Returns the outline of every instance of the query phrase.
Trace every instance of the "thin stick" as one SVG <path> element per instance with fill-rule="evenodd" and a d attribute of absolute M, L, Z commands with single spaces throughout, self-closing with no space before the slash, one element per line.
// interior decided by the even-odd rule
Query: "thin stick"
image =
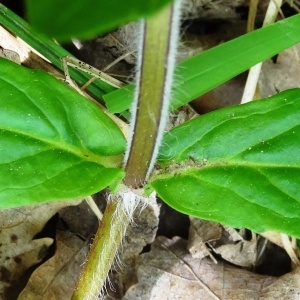
<path fill-rule="evenodd" d="M 292 243 L 289 238 L 288 235 L 284 234 L 281 234 L 281 237 L 283 245 L 284 248 L 291 259 L 293 268 L 298 267 L 300 264 L 300 262 L 293 248 Z"/>
<path fill-rule="evenodd" d="M 129 136 L 128 135 L 128 125 L 120 119 L 114 115 L 109 113 L 108 112 L 106 108 L 84 91 L 77 86 L 71 78 L 69 73 L 67 60 L 66 58 L 62 58 L 61 60 L 63 68 L 65 75 L 65 81 L 74 89 L 80 94 L 82 95 L 93 102 L 102 109 L 102 111 L 108 115 L 119 127 L 122 131 L 125 137 Z M 98 73 L 99 72 L 102 72 L 100 71 L 96 69 Z M 77 61 L 77 59 L 74 60 Z"/>
<path fill-rule="evenodd" d="M 249 102 L 253 100 L 258 80 L 262 65 L 262 63 L 259 63 L 251 68 L 249 72 L 243 96 L 241 102 L 242 104 L 245 103 Z M 266 14 L 263 25 L 263 27 L 275 22 L 276 18 L 278 14 L 278 9 L 281 5 L 282 4 L 282 0 L 270 0 L 270 1 Z"/>
<path fill-rule="evenodd" d="M 248 15 L 247 26 L 247 32 L 252 32 L 250 31 L 254 30 L 255 24 L 255 18 L 256 18 L 258 2 L 260 0 L 251 0 L 250 3 L 249 11 Z"/>
<path fill-rule="evenodd" d="M 96 204 L 94 200 L 91 196 L 87 196 L 86 198 L 85 196 L 85 199 L 87 203 L 91 209 L 97 217 L 99 221 L 101 221 L 103 217 L 103 214 L 102 213 Z"/>
<path fill-rule="evenodd" d="M 111 63 L 104 68 L 103 68 L 101 72 L 105 72 L 120 61 L 127 57 L 128 56 L 132 54 L 132 52 L 127 52 L 129 53 L 126 53 L 116 59 Z M 81 87 L 81 90 L 85 90 L 89 85 L 97 79 L 97 77 L 95 76 L 93 77 Z M 109 76 L 112 76 L 110 75 L 106 74 Z"/>
<path fill-rule="evenodd" d="M 112 86 L 118 88 L 119 88 L 125 85 L 124 84 L 118 80 L 99 70 L 75 58 L 70 56 L 67 56 L 61 59 L 64 60 L 67 65 L 73 67 L 74 69 L 78 69 L 83 71 L 90 75 L 95 77 Z M 68 72 L 64 66 L 64 69 L 65 73 L 69 73 Z"/>

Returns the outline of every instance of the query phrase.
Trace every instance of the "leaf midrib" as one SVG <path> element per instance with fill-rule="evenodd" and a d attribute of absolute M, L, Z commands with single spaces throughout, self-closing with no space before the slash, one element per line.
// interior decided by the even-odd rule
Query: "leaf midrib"
<path fill-rule="evenodd" d="M 6 131 L 16 135 L 20 135 L 43 143 L 50 146 L 48 150 L 55 149 L 61 150 L 65 152 L 70 153 L 80 158 L 85 161 L 94 162 L 104 166 L 105 162 L 105 158 L 92 152 L 84 146 L 84 151 L 87 156 L 84 155 L 82 151 L 75 147 L 71 147 L 70 144 L 66 143 L 62 140 L 55 142 L 54 139 L 48 139 L 25 132 L 19 130 L 8 128 L 1 126 L 0 130 Z M 41 151 L 42 152 L 45 150 Z"/>
<path fill-rule="evenodd" d="M 195 141 L 193 141 L 180 152 L 175 156 L 179 157 L 187 153 L 197 144 L 201 143 L 202 140 L 207 139 L 207 136 L 209 136 L 212 132 L 218 128 L 226 126 L 225 124 L 229 122 L 232 122 L 232 119 L 224 119 L 223 121 L 204 133 L 203 134 L 200 138 Z M 282 107 L 284 107 L 287 105 L 291 105 L 291 103 L 285 103 L 285 105 L 282 105 L 273 109 L 267 110 L 269 111 L 251 113 L 251 114 L 244 116 L 246 115 L 240 116 L 235 116 L 234 119 L 237 120 L 245 119 L 251 116 L 262 115 L 264 115 L 272 112 L 273 113 L 278 110 L 282 110 Z M 289 128 L 284 128 L 283 127 L 281 131 L 274 134 L 269 138 L 265 140 L 265 142 L 269 140 L 273 139 L 293 129 L 298 126 L 299 126 L 299 122 L 296 124 L 288 124 Z M 242 154 L 245 151 L 242 151 L 234 155 L 235 156 Z M 253 145 L 249 145 L 249 147 L 254 147 L 259 144 L 257 143 Z M 211 137 L 208 137 L 208 139 L 211 139 Z"/>
<path fill-rule="evenodd" d="M 207 179 L 208 178 L 200 178 L 194 175 L 189 175 L 193 178 L 199 181 L 199 180 L 205 182 L 206 182 L 217 187 L 221 187 L 228 190 L 232 193 L 248 202 L 252 204 L 257 205 L 265 209 L 270 209 L 268 210 L 274 211 L 279 214 L 278 212 L 271 208 L 267 205 L 263 205 L 263 203 L 259 203 L 255 201 L 251 201 L 251 200 L 248 196 L 246 199 L 245 195 L 241 194 L 238 194 L 236 190 L 231 189 L 230 186 L 222 185 Z M 292 196 L 288 194 L 284 191 L 272 183 L 269 179 L 269 178 L 262 174 L 270 183 L 273 187 L 277 189 L 280 193 L 286 195 L 288 198 L 299 206 L 299 202 Z M 298 214 L 294 217 L 299 217 L 299 214 Z M 285 215 L 287 218 L 286 214 Z"/>

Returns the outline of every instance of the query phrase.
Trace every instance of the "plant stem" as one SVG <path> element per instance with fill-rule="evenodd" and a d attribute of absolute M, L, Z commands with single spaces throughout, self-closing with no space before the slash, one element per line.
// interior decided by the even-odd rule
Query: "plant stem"
<path fill-rule="evenodd" d="M 71 300 L 96 299 L 100 293 L 103 286 L 122 240 L 126 229 L 130 220 L 123 208 L 123 202 L 117 199 L 112 196 L 108 203 L 101 223 L 99 226 L 85 264 L 82 271 L 77 287 L 72 296 Z"/>
<path fill-rule="evenodd" d="M 151 172 L 156 159 L 162 136 L 168 116 L 169 103 L 172 84 L 172 80 L 175 63 L 175 53 L 177 42 L 179 22 L 179 1 L 176 1 L 172 4 L 164 8 L 157 14 L 149 18 L 142 24 L 143 40 L 141 44 L 139 59 L 139 71 L 134 103 L 132 109 L 132 130 L 131 137 L 125 158 L 126 166 L 126 176 L 124 181 L 126 185 L 136 188 L 143 186 Z"/>
<path fill-rule="evenodd" d="M 175 48 L 177 40 L 179 12 L 179 0 L 166 7 L 156 15 L 149 18 L 143 25 L 144 29 L 140 65 L 140 72 L 137 87 L 136 98 L 132 111 L 133 118 L 131 139 L 125 159 L 127 173 L 124 180 L 125 185 L 135 188 L 144 184 L 154 165 L 166 121 L 168 117 L 169 100 L 171 91 L 171 83 L 174 67 Z M 72 296 L 72 300 L 92 299 L 97 297 L 101 291 L 120 244 L 132 217 L 134 211 L 139 202 L 140 196 L 134 191 L 125 187 L 109 201 L 103 217 L 102 223 L 99 227 L 85 265 L 76 290 Z"/>

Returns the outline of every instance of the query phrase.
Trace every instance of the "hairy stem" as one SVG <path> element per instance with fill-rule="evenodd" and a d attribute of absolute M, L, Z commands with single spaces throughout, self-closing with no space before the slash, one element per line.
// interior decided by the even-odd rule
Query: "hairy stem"
<path fill-rule="evenodd" d="M 126 171 L 125 184 L 136 188 L 142 186 L 145 182 L 150 174 L 154 165 L 160 144 L 163 132 L 168 116 L 169 103 L 171 90 L 173 73 L 175 64 L 175 53 L 178 33 L 179 11 L 179 1 L 175 1 L 174 3 L 160 11 L 158 14 L 149 18 L 142 25 L 142 35 L 143 39 L 141 44 L 138 79 L 136 90 L 134 103 L 132 109 L 132 131 L 129 146 L 125 157 Z"/>
<path fill-rule="evenodd" d="M 86 262 L 83 268 L 77 287 L 72 296 L 71 300 L 97 299 L 105 282 L 114 259 L 121 242 L 124 235 L 125 229 L 128 225 L 130 220 L 122 207 L 124 202 L 112 197 L 108 202 L 102 221 L 95 236 Z"/>
<path fill-rule="evenodd" d="M 177 41 L 179 6 L 179 0 L 166 7 L 160 12 L 143 23 L 143 37 L 140 55 L 138 81 L 135 101 L 132 111 L 132 134 L 125 159 L 126 171 L 124 182 L 126 186 L 135 188 L 143 185 L 152 170 L 157 154 L 165 124 L 168 117 L 169 100 L 171 91 L 171 83 L 174 67 L 175 46 Z M 132 217 L 133 213 L 141 198 L 136 192 L 124 186 L 115 198 L 109 202 L 104 214 L 102 223 L 99 227 L 76 290 L 73 295 L 72 300 L 95 299 L 100 292 L 103 286 L 127 227 Z"/>

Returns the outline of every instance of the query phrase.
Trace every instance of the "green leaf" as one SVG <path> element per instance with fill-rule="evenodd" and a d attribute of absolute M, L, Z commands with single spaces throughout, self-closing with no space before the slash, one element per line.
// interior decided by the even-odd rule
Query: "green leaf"
<path fill-rule="evenodd" d="M 179 64 L 176 70 L 177 85 L 174 87 L 173 98 L 171 105 L 171 111 L 193 100 L 237 75 L 248 69 L 252 66 L 271 57 L 289 47 L 294 45 L 300 41 L 299 29 L 300 25 L 300 14 L 297 15 L 244 35 L 240 37 L 203 52 Z M 108 109 L 112 113 L 119 113 L 129 108 L 133 98 L 133 87 L 130 85 L 112 92 L 103 96 Z"/>
<path fill-rule="evenodd" d="M 172 130 L 165 136 L 160 153 L 160 164 L 166 168 L 158 175 L 154 176 L 150 184 L 164 201 L 172 207 L 184 213 L 201 218 L 215 221 L 235 227 L 245 227 L 257 232 L 272 230 L 283 232 L 300 238 L 300 228 L 299 224 L 300 210 L 300 89 L 293 89 L 281 93 L 268 99 L 253 102 L 248 104 L 222 109 L 197 118 L 186 123 Z"/>
<path fill-rule="evenodd" d="M 94 193 L 119 180 L 124 174 L 119 168 L 125 146 L 125 139 L 121 132 L 114 122 L 108 117 L 94 104 L 51 76 L 41 71 L 27 69 L 7 60 L 0 59 L 0 187 L 0 208 L 7 208 L 56 199 L 70 199 L 84 196 Z"/>
<path fill-rule="evenodd" d="M 126 23 L 149 15 L 160 9 L 172 0 L 149 0 L 145 1 L 135 0 L 126 1 L 122 0 L 112 0 L 108 1 L 104 0 L 97 1 L 65 0 L 41 0 L 37 1 L 33 0 L 27 0 L 27 14 L 33 26 L 50 36 L 55 38 L 60 41 L 68 41 L 75 37 L 82 39 L 92 38 L 101 33 L 106 32 Z"/>

